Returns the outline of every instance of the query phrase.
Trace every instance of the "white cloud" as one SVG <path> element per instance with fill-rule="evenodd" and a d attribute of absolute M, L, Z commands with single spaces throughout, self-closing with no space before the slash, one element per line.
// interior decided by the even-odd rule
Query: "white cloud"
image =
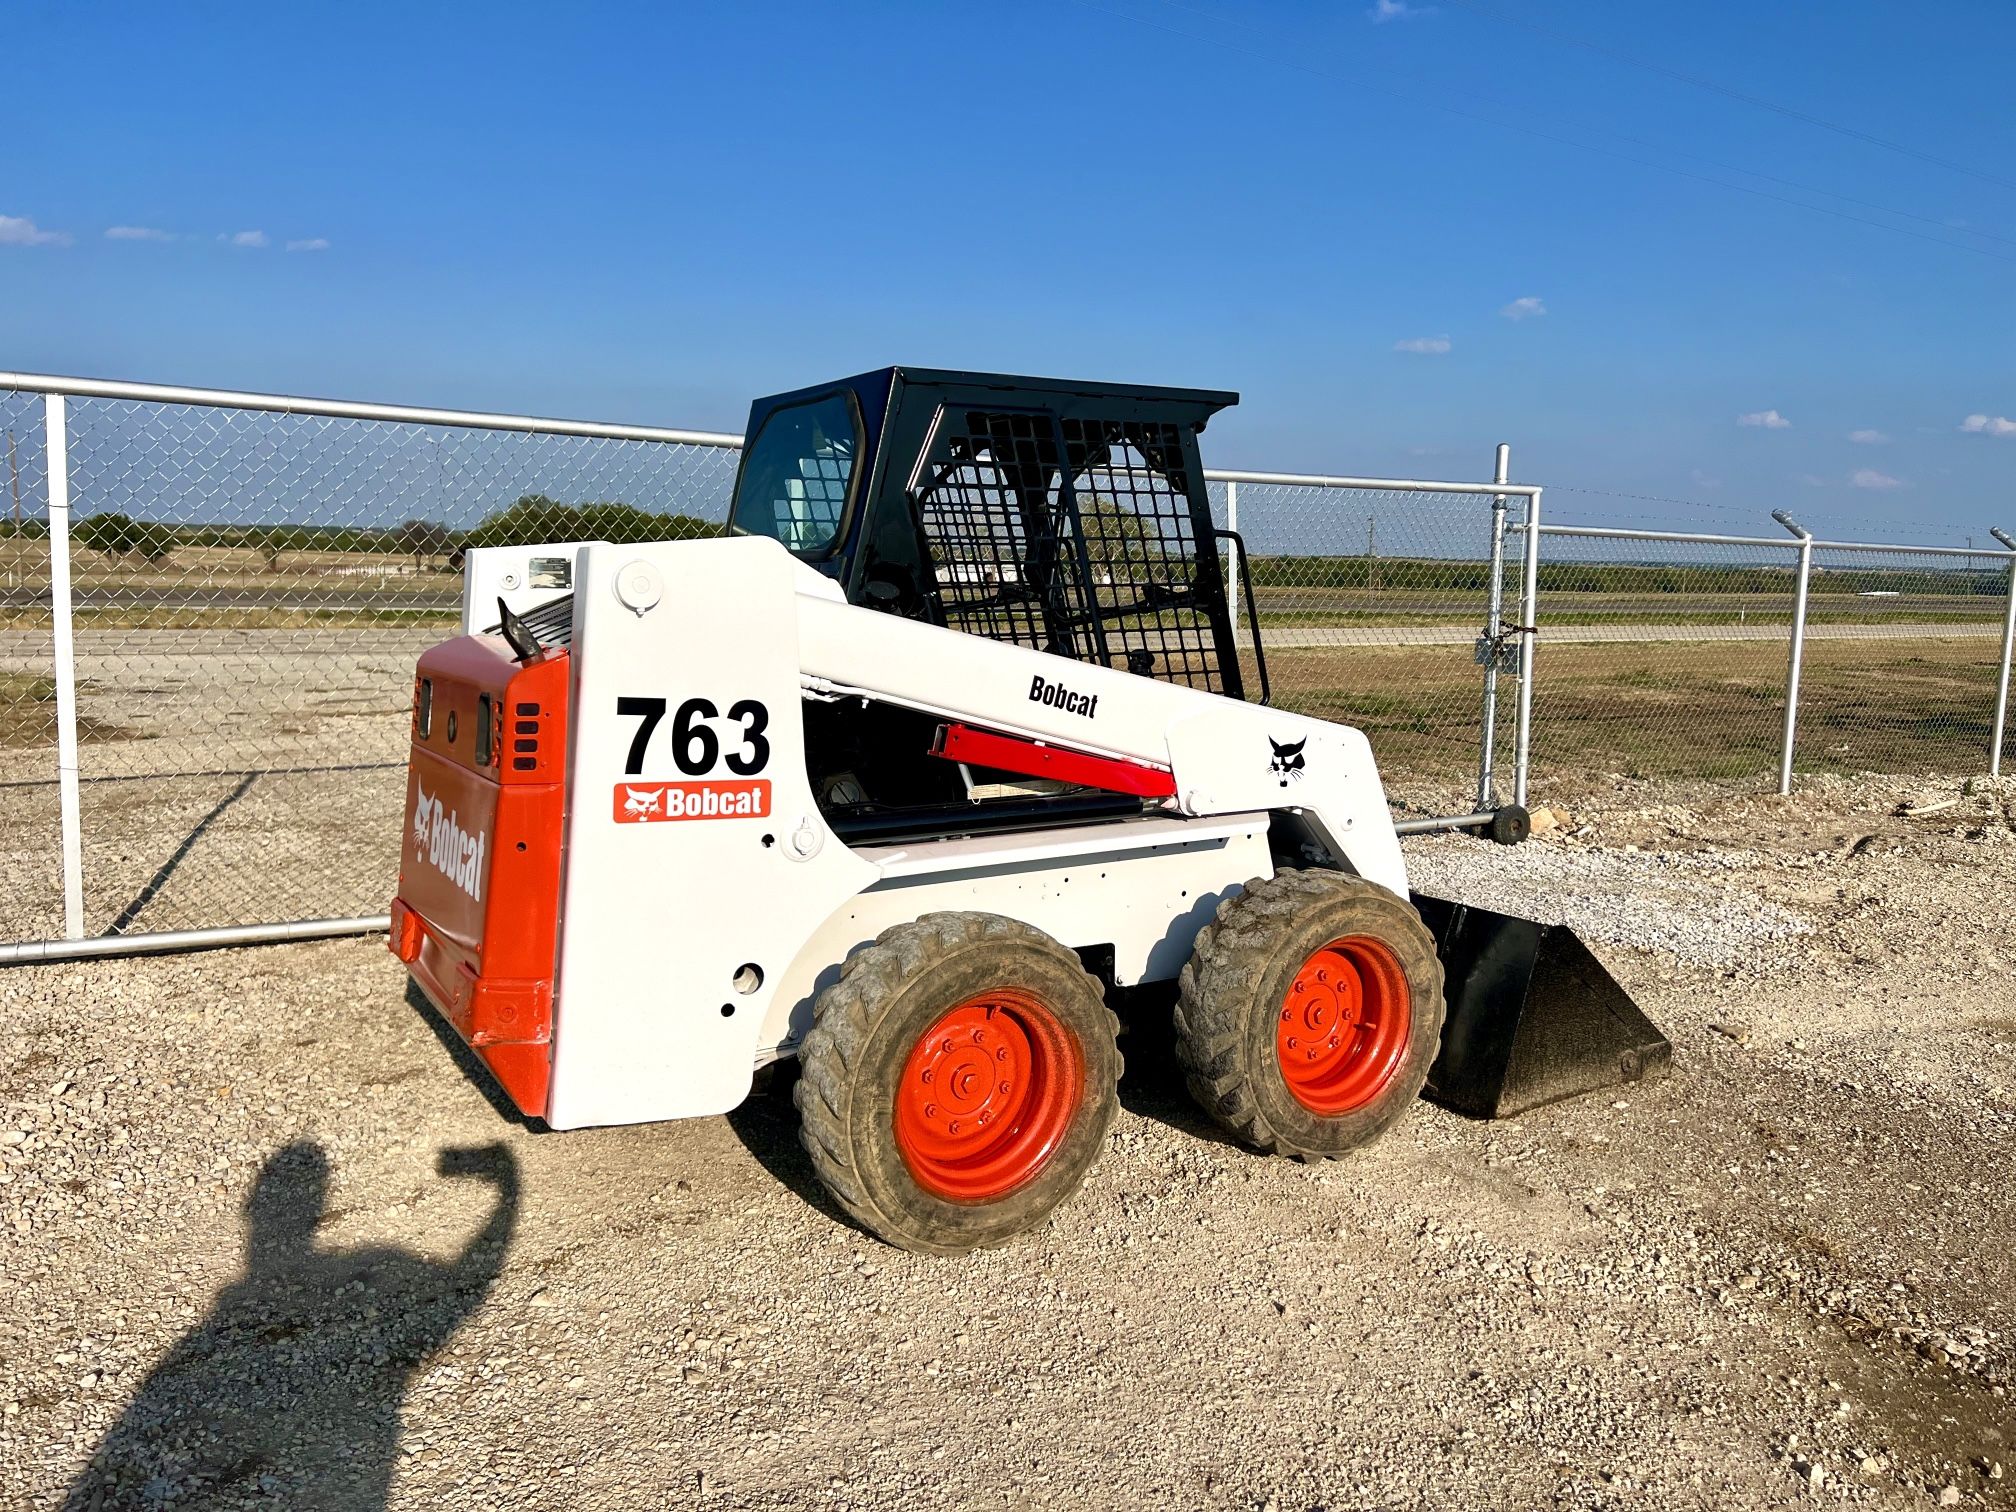
<path fill-rule="evenodd" d="M 1544 316 L 1548 313 L 1542 299 L 1537 296 L 1526 296 L 1514 300 L 1500 310 L 1501 316 L 1514 321 L 1520 321 L 1528 318 Z"/>
<path fill-rule="evenodd" d="M 284 244 L 287 252 L 318 252 L 328 250 L 331 244 L 327 238 L 315 237 L 302 239 L 290 240 Z"/>
<path fill-rule="evenodd" d="M 1428 355 L 1440 355 L 1448 353 L 1452 347 L 1451 339 L 1446 335 L 1431 337 L 1421 337 L 1406 339 L 1396 342 L 1393 349 L 1400 352 Z"/>
<path fill-rule="evenodd" d="M 2003 417 L 1993 417 L 1983 414 L 1975 414 L 1967 417 L 1959 428 L 1964 432 L 1985 434 L 2000 438 L 2016 438 L 2016 421 Z"/>
<path fill-rule="evenodd" d="M 1693 469 L 1690 473 L 1690 478 L 1693 484 L 1704 489 L 1710 489 L 1719 488 L 1722 484 L 1722 480 L 1699 469 Z"/>
<path fill-rule="evenodd" d="M 1374 8 L 1366 14 L 1376 23 L 1417 18 L 1436 14 L 1436 7 L 1411 3 L 1411 0 L 1375 0 Z"/>
<path fill-rule="evenodd" d="M 25 246 L 69 246 L 73 239 L 68 232 L 43 230 L 31 218 L 0 215 L 0 245 Z"/>
<path fill-rule="evenodd" d="M 1874 445 L 1887 443 L 1891 439 L 1888 434 L 1872 428 L 1852 430 L 1846 438 L 1853 443 Z"/>
<path fill-rule="evenodd" d="M 1776 430 L 1791 428 L 1791 422 L 1774 408 L 1762 411 L 1748 413 L 1738 416 L 1736 423 L 1742 427 L 1752 427 Z"/>
<path fill-rule="evenodd" d="M 258 249 L 267 247 L 270 243 L 269 237 L 261 230 L 247 230 L 234 233 L 220 233 L 219 240 L 225 241 L 234 247 Z"/>
<path fill-rule="evenodd" d="M 1906 486 L 1903 480 L 1873 469 L 1863 468 L 1853 473 L 1849 480 L 1852 486 L 1863 489 L 1884 490 Z"/>
<path fill-rule="evenodd" d="M 134 241 L 167 242 L 175 239 L 174 233 L 153 227 L 118 225 L 107 228 L 104 234 L 107 239 L 118 241 Z"/>

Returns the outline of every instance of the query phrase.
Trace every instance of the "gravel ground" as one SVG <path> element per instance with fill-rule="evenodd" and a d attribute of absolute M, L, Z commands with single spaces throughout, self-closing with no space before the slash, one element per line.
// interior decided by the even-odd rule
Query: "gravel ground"
<path fill-rule="evenodd" d="M 777 1088 L 723 1119 L 552 1135 L 510 1120 L 410 1001 L 383 944 L 364 940 L 0 972 L 0 1277 L 0 1503 L 27 1506 L 943 1507 L 1000 1506 L 1233 1508 L 2009 1505 L 2016 1497 L 2016 1033 L 2005 902 L 2016 876 L 2016 786 L 1818 780 L 1800 798 L 1698 797 L 1614 778 L 1565 795 L 1569 822 L 1513 852 L 1452 836 L 1411 849 L 1422 887 L 1574 923 L 1676 1043 L 1668 1079 L 1489 1125 L 1422 1105 L 1381 1146 L 1351 1161 L 1309 1167 L 1255 1157 L 1219 1139 L 1140 1045 L 1109 1151 L 1079 1198 L 1021 1245 L 952 1262 L 905 1256 L 845 1227 L 817 1191 Z"/>

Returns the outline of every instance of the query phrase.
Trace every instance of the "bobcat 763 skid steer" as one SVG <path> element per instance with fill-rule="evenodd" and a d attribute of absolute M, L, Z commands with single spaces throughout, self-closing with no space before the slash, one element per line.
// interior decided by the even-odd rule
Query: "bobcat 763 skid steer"
<path fill-rule="evenodd" d="M 836 1202 L 890 1243 L 941 1254 L 997 1243 L 1037 1225 L 1079 1185 L 1105 1144 L 1121 1063 L 1108 993 L 1173 983 L 1175 1051 L 1203 1108 L 1253 1148 L 1307 1157 L 1340 1155 L 1381 1135 L 1422 1092 L 1487 1115 L 1638 1077 L 1669 1049 L 1572 935 L 1477 910 L 1413 899 L 1372 750 L 1359 730 L 1270 708 L 1255 597 L 1242 662 L 1197 452 L 1197 434 L 1232 394 L 891 369 L 755 404 L 725 538 L 651 544 L 567 543 L 469 552 L 462 636 L 424 654 L 415 683 L 407 832 L 390 945 L 522 1111 L 560 1129 L 722 1113 L 748 1096 L 756 1067 L 795 1055 L 803 1142 Z"/>

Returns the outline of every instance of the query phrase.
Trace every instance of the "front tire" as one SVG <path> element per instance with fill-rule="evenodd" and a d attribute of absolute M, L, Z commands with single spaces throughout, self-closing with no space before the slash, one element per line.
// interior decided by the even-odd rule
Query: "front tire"
<path fill-rule="evenodd" d="M 1199 933 L 1191 960 L 1181 974 L 1175 1020 L 1177 1052 L 1193 1097 L 1225 1128 L 1253 1148 L 1311 1159 L 1343 1155 L 1374 1141 L 1389 1129 L 1418 1097 L 1439 1048 L 1444 1012 L 1442 968 L 1430 933 L 1410 904 L 1376 885 L 1340 872 L 1297 870 L 1254 882 L 1220 907 L 1213 923 Z"/>
<path fill-rule="evenodd" d="M 1040 930 L 1003 916 L 961 912 L 932 914 L 888 930 L 847 961 L 840 980 L 819 995 L 800 1057 L 802 1072 L 794 1092 L 802 1141 L 826 1190 L 859 1224 L 893 1245 L 922 1253 L 955 1254 L 1006 1242 L 1042 1224 L 1079 1186 L 1102 1150 L 1117 1107 L 1117 1022 L 1076 955 Z"/>

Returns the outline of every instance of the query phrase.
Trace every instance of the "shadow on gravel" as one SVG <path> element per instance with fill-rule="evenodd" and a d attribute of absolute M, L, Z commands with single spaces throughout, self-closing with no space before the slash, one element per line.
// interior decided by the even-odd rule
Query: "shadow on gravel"
<path fill-rule="evenodd" d="M 270 1499 L 345 1512 L 374 1512 L 386 1505 L 400 1437 L 401 1405 L 409 1378 L 481 1304 L 501 1269 L 521 1201 L 516 1161 L 503 1145 L 443 1151 L 437 1167 L 443 1177 L 475 1179 L 495 1188 L 495 1203 L 485 1224 L 457 1257 L 442 1263 L 400 1248 L 321 1249 L 314 1234 L 326 1215 L 330 1166 L 320 1145 L 302 1141 L 268 1158 L 247 1198 L 247 1273 L 218 1295 L 208 1316 L 182 1338 L 146 1380 L 64 1499 L 65 1512 L 103 1512 L 131 1508 L 215 1508 Z"/>
<path fill-rule="evenodd" d="M 551 1132 L 543 1120 L 529 1118 L 516 1107 L 481 1060 L 455 1030 L 441 1019 L 419 986 L 409 978 L 406 987 L 405 999 L 467 1080 L 471 1082 L 497 1116 L 518 1128 L 534 1133 Z"/>
<path fill-rule="evenodd" d="M 136 895 L 117 915 L 105 932 L 110 935 L 123 934 L 172 877 L 202 837 L 219 818 L 249 792 L 260 774 L 249 773 L 195 825 Z"/>
<path fill-rule="evenodd" d="M 1174 1033 L 1171 1017 L 1174 998 L 1147 988 L 1111 994 L 1109 1001 L 1124 1026 L 1120 1043 L 1125 1065 L 1118 1091 L 1121 1105 L 1135 1115 L 1161 1122 L 1179 1132 L 1207 1142 L 1231 1146 L 1236 1143 L 1191 1098 L 1174 1051 Z"/>
<path fill-rule="evenodd" d="M 859 1226 L 835 1204 L 820 1182 L 798 1136 L 798 1115 L 790 1091 L 797 1078 L 797 1065 L 795 1061 L 763 1067 L 749 1097 L 725 1116 L 731 1129 L 765 1171 L 816 1210 L 851 1229 Z"/>

